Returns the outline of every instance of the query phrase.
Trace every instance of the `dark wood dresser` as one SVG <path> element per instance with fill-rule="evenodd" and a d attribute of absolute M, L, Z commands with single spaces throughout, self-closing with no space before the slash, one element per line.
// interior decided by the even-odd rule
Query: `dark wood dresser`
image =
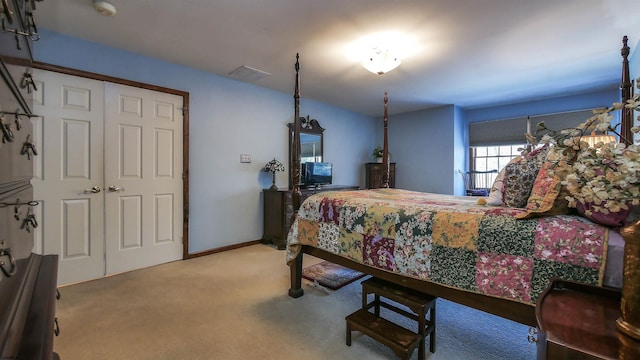
<path fill-rule="evenodd" d="M 382 163 L 365 163 L 366 177 L 366 183 L 367 189 L 374 189 L 382 187 L 384 171 Z M 395 188 L 395 163 L 389 163 L 389 188 Z"/>
<path fill-rule="evenodd" d="M 3 28 L 0 34 L 0 245 L 0 359 L 55 359 L 59 357 L 53 352 L 53 338 L 56 331 L 55 308 L 58 258 L 56 254 L 44 256 L 33 254 L 34 230 L 38 225 L 34 210 L 39 204 L 33 200 L 33 192 L 30 182 L 33 175 L 33 157 L 40 155 L 34 143 L 31 119 L 32 94 L 36 89 L 36 82 L 31 75 L 32 51 L 32 42 L 39 39 L 34 17 L 36 2 L 27 0 L 3 0 L 0 13 Z"/>
<path fill-rule="evenodd" d="M 555 279 L 538 300 L 536 306 L 536 314 L 539 331 L 537 339 L 537 360 L 552 359 L 640 359 L 640 343 L 618 331 L 616 327 L 616 320 L 620 315 L 620 291 Z"/>
<path fill-rule="evenodd" d="M 278 249 L 284 249 L 286 246 L 286 240 L 291 224 L 291 218 L 293 214 L 292 197 L 292 191 L 287 189 L 279 189 L 277 190 L 263 189 L 264 205 L 264 220 L 262 241 L 265 243 L 272 243 L 276 245 Z M 315 189 L 301 189 L 301 203 L 308 197 L 319 192 L 330 191 L 355 190 L 360 188 L 357 186 L 331 185 Z"/>

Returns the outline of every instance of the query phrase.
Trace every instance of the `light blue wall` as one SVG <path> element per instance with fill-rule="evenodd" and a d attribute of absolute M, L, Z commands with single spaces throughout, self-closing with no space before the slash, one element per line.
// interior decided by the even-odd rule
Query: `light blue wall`
<path fill-rule="evenodd" d="M 274 157 L 288 164 L 288 129 L 286 124 L 293 120 L 293 96 L 186 67 L 81 40 L 41 29 L 41 40 L 35 44 L 34 57 L 38 61 L 189 92 L 190 96 L 190 169 L 189 180 L 190 198 L 189 253 L 195 253 L 262 238 L 263 210 L 261 191 L 271 185 L 271 175 L 260 171 L 265 164 Z M 365 186 L 363 163 L 370 160 L 369 153 L 374 146 L 376 122 L 371 118 L 302 97 L 300 115 L 315 117 L 326 130 L 324 150 L 326 161 L 334 162 L 334 184 Z M 278 187 L 288 187 L 288 172 L 277 173 Z M 240 154 L 251 154 L 252 162 L 248 164 L 239 163 Z M 292 70 L 291 81 L 293 92 L 294 74 Z M 302 89 L 304 89 L 304 75 L 302 75 Z"/>
<path fill-rule="evenodd" d="M 453 192 L 454 195 L 465 195 L 464 181 L 459 171 L 464 171 L 469 167 L 467 166 L 469 157 L 468 144 L 468 127 L 466 119 L 466 113 L 460 107 L 454 107 L 454 133 L 453 144 L 454 160 L 453 164 L 455 173 L 454 177 Z"/>
<path fill-rule="evenodd" d="M 455 182 L 456 142 L 455 110 L 453 106 L 443 106 L 436 108 L 397 115 L 389 116 L 389 150 L 392 155 L 391 161 L 396 163 L 396 187 L 409 190 L 437 193 L 452 194 Z M 378 143 L 382 144 L 383 125 L 381 117 L 377 122 Z"/>

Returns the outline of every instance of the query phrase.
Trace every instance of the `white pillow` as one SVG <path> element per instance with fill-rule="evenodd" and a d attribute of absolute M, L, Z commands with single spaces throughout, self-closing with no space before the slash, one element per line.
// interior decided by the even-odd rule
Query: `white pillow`
<path fill-rule="evenodd" d="M 504 179 L 506 166 L 499 173 L 494 181 L 487 199 L 487 205 L 496 206 L 503 206 Z"/>

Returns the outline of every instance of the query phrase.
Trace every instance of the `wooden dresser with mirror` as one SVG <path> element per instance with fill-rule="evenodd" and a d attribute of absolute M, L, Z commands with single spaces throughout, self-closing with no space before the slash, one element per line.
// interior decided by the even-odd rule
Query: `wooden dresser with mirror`
<path fill-rule="evenodd" d="M 289 189 L 263 189 L 264 221 L 262 242 L 267 243 L 274 243 L 278 249 L 284 249 L 286 245 L 286 238 L 290 228 L 293 214 L 292 192 L 293 184 L 289 181 Z M 301 162 L 325 162 L 323 155 L 323 134 L 324 130 L 316 119 L 300 117 L 301 128 L 300 132 Z M 354 185 L 340 185 L 328 184 L 317 186 L 308 186 L 305 184 L 301 186 L 301 202 L 311 195 L 321 192 L 330 191 L 357 190 L 360 186 Z M 292 158 L 292 146 L 294 131 L 294 123 L 288 124 L 289 132 L 289 150 L 290 162 Z"/>

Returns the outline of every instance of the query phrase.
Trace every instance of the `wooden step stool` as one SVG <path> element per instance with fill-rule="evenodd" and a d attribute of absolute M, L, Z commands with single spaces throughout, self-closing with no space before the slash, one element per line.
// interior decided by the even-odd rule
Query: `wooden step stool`
<path fill-rule="evenodd" d="M 346 317 L 346 345 L 351 346 L 351 331 L 360 331 L 390 348 L 402 359 L 408 359 L 416 348 L 419 347 L 418 360 L 425 360 L 425 340 L 429 335 L 430 345 L 430 352 L 435 353 L 436 303 L 436 297 L 409 289 L 372 277 L 362 282 L 362 308 Z M 388 309 L 418 322 L 418 332 L 413 332 L 390 321 L 380 316 L 380 306 Z M 408 307 L 413 313 L 407 311 L 380 299 L 385 298 L 394 302 Z M 368 302 L 368 294 L 374 294 L 374 301 Z M 374 313 L 369 312 L 370 308 L 374 308 Z"/>

